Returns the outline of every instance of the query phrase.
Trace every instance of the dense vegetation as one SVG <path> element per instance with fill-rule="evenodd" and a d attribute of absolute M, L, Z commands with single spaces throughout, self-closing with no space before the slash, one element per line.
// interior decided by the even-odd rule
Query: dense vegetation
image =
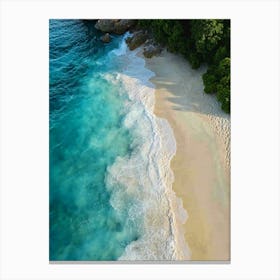
<path fill-rule="evenodd" d="M 201 20 L 139 20 L 138 23 L 140 27 L 149 29 L 153 34 L 155 39 L 160 43 L 166 46 L 169 51 L 182 54 L 191 64 L 192 68 L 196 69 L 203 63 L 207 63 L 208 67 L 207 72 L 203 75 L 204 89 L 205 93 L 215 93 L 221 104 L 222 109 L 229 114 L 230 112 L 230 20 L 204 19 Z"/>

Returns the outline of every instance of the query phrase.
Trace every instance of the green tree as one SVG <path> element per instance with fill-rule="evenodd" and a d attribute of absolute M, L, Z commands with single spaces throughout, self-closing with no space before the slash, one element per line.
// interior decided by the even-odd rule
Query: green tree
<path fill-rule="evenodd" d="M 193 69 L 196 69 L 200 67 L 201 63 L 207 63 L 208 67 L 207 72 L 203 75 L 204 91 L 207 93 L 217 93 L 217 99 L 221 102 L 221 106 L 224 111 L 230 112 L 230 20 L 212 19 L 190 20 L 164 20 L 139 20 L 138 25 L 149 30 L 153 33 L 155 39 L 162 44 L 166 46 L 169 51 L 182 54 L 190 63 Z"/>
<path fill-rule="evenodd" d="M 221 102 L 221 106 L 224 111 L 228 113 L 230 113 L 230 58 L 224 58 L 220 63 L 217 72 L 219 79 L 219 81 L 217 87 L 217 99 Z"/>
<path fill-rule="evenodd" d="M 206 93 L 216 93 L 217 91 L 217 77 L 212 73 L 208 71 L 204 74 L 203 75 L 204 91 Z"/>
<path fill-rule="evenodd" d="M 144 27 L 151 30 L 156 40 L 157 41 L 166 46 L 169 51 L 178 53 L 182 53 L 185 51 L 186 47 L 186 41 L 184 35 L 184 30 L 182 24 L 177 20 L 165 20 L 159 19 L 161 20 L 139 20 L 138 24 L 142 27 Z"/>
<path fill-rule="evenodd" d="M 199 55 L 198 55 L 194 52 L 189 51 L 189 52 L 186 56 L 190 63 L 193 69 L 195 69 L 199 68 L 201 63 L 201 59 Z"/>
<path fill-rule="evenodd" d="M 208 19 L 210 20 L 192 20 L 191 23 L 191 36 L 192 36 L 191 40 L 193 40 L 196 51 L 196 52 L 201 54 L 203 58 L 206 63 L 209 59 L 209 55 L 214 54 L 216 49 L 219 47 L 219 42 L 223 39 L 223 35 L 224 27 L 222 20 Z"/>
<path fill-rule="evenodd" d="M 220 46 L 217 50 L 213 57 L 213 64 L 214 64 L 218 65 L 220 61 L 224 59 L 224 58 L 229 56 L 227 49 L 225 46 Z"/>

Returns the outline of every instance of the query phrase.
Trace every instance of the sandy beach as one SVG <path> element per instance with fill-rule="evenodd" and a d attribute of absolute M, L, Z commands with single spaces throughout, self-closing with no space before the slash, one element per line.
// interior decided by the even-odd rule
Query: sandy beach
<path fill-rule="evenodd" d="M 184 207 L 188 214 L 188 218 L 183 227 L 185 239 L 191 251 L 191 260 L 230 260 L 230 117 L 220 109 L 220 105 L 217 101 L 215 96 L 204 94 L 203 89 L 202 75 L 206 70 L 205 66 L 195 70 L 191 69 L 189 63 L 181 57 L 164 51 L 160 56 L 146 59 L 146 67 L 157 75 L 150 80 L 156 87 L 155 94 L 156 98 L 155 113 L 158 117 L 167 119 L 173 130 L 176 139 L 177 147 L 176 155 L 172 158 L 171 167 L 176 177 L 172 187 L 178 198 L 182 199 Z"/>

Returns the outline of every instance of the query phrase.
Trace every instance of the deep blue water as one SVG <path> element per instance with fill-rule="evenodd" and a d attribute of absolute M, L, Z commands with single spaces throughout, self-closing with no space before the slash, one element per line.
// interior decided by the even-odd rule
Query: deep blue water
<path fill-rule="evenodd" d="M 49 121 L 50 131 L 50 234 L 50 260 L 115 260 L 120 257 L 129 243 L 139 238 L 140 232 L 137 225 L 128 222 L 126 210 L 122 210 L 121 215 L 114 210 L 110 203 L 111 195 L 110 189 L 106 188 L 106 169 L 113 164 L 117 157 L 122 157 L 129 154 L 133 151 L 132 136 L 130 132 L 123 124 L 125 113 L 124 104 L 128 98 L 121 83 L 116 80 L 114 84 L 106 77 L 105 73 L 111 73 L 110 77 L 114 79 L 114 73 L 123 67 L 123 62 L 119 60 L 110 52 L 120 46 L 124 36 L 115 36 L 110 44 L 105 45 L 99 40 L 101 33 L 94 29 L 94 23 L 77 20 L 49 20 L 49 79 L 50 87 L 49 91 L 50 105 Z"/>

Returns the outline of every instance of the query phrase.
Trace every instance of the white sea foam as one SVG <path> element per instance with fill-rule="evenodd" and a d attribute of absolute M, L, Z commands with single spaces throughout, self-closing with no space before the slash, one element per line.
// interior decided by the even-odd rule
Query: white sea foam
<path fill-rule="evenodd" d="M 127 50 L 127 48 L 126 39 L 130 36 L 132 35 L 128 32 L 123 36 L 123 38 L 119 46 L 119 48 L 112 50 L 109 54 L 109 55 L 113 54 L 117 56 L 120 56 L 126 54 Z"/>
<path fill-rule="evenodd" d="M 156 117 L 153 112 L 155 100 L 154 93 L 154 85 L 148 80 L 155 74 L 145 67 L 145 61 L 137 55 L 137 51 L 130 51 L 122 43 L 119 50 L 116 50 L 114 54 L 118 56 L 125 55 L 128 62 L 124 71 L 118 75 L 129 96 L 129 101 L 127 105 L 127 113 L 123 123 L 133 134 L 133 153 L 124 157 L 118 157 L 114 164 L 107 169 L 106 186 L 112 192 L 111 203 L 117 214 L 121 216 L 128 211 L 127 227 L 133 223 L 141 233 L 139 238 L 128 245 L 119 260 L 186 260 L 190 258 L 190 250 L 185 242 L 183 234 L 179 232 L 180 225 L 186 221 L 187 214 L 182 205 L 182 201 L 178 199 L 172 189 L 174 178 L 173 173 L 170 167 L 170 162 L 176 151 L 176 142 L 171 128 L 167 120 Z"/>

